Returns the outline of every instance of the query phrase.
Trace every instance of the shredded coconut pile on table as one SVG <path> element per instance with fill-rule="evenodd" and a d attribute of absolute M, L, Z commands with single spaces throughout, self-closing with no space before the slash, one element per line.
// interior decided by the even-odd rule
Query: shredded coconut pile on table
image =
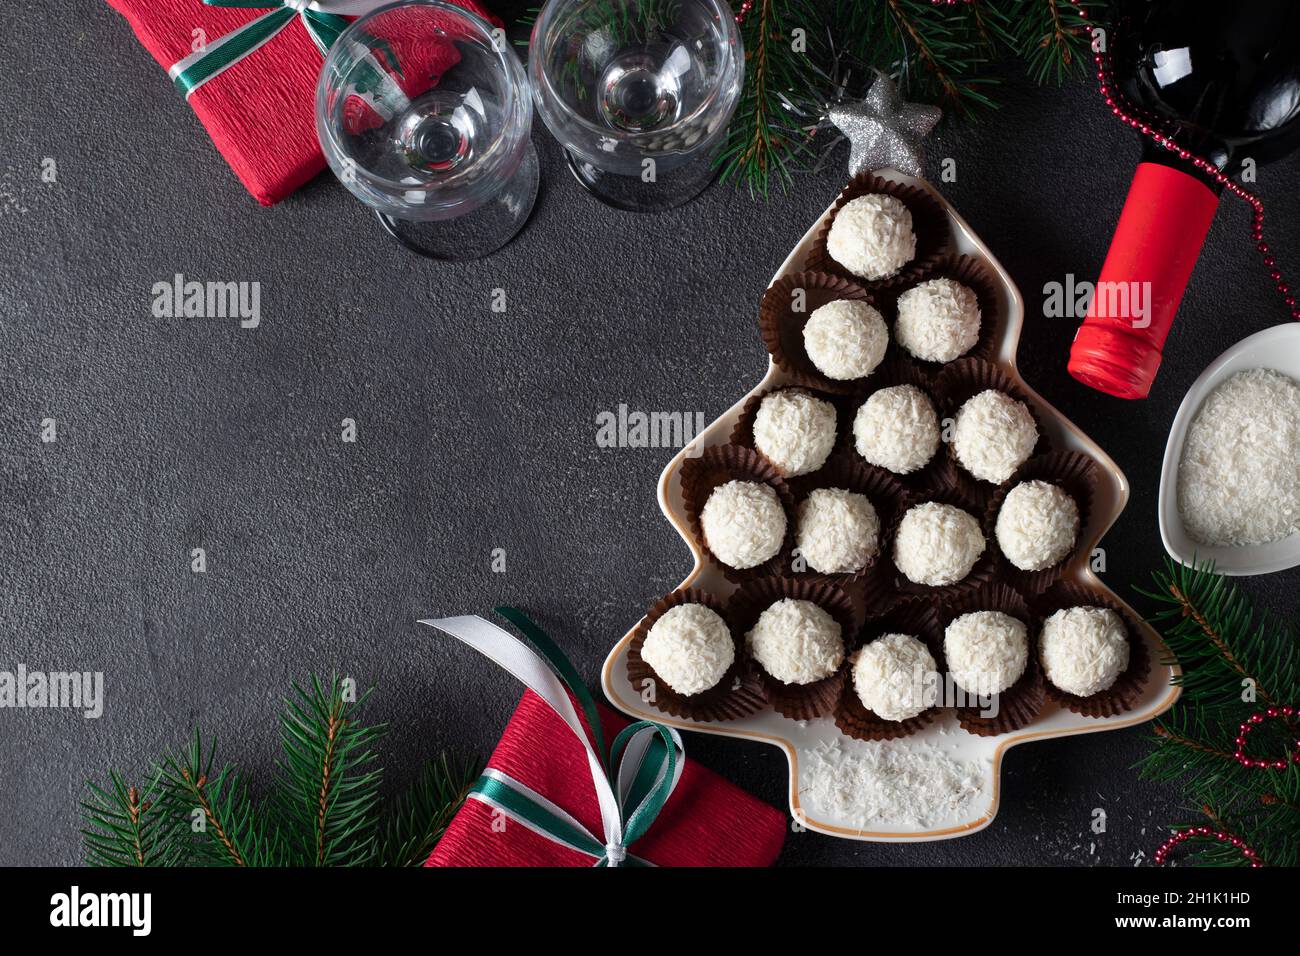
<path fill-rule="evenodd" d="M 822 742 L 807 755 L 801 781 L 801 792 L 816 811 L 863 828 L 873 825 L 932 827 L 947 819 L 965 820 L 983 789 L 983 776 L 976 764 L 954 760 L 931 746 L 919 746 L 914 742 L 901 746 L 887 742 L 865 744 L 849 752 L 839 740 Z"/>
<path fill-rule="evenodd" d="M 1210 545 L 1256 545 L 1278 540 L 1300 530 L 1300 383 L 1272 369 L 1254 368 L 1231 375 L 1207 396 L 1188 429 L 1178 473 L 1178 507 L 1189 536 L 1199 543 Z"/>

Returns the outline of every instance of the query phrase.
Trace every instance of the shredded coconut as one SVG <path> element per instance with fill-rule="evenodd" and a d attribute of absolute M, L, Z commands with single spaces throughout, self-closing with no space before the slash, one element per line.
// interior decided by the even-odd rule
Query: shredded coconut
<path fill-rule="evenodd" d="M 904 203 L 890 195 L 872 194 L 853 199 L 844 205 L 836 215 L 827 236 L 827 251 L 832 258 L 854 274 L 869 280 L 883 279 L 894 274 L 916 256 L 916 242 L 911 213 Z"/>
<path fill-rule="evenodd" d="M 804 348 L 810 360 L 827 377 L 839 381 L 858 379 L 871 374 L 883 359 L 889 340 L 889 332 L 882 315 L 871 305 L 857 300 L 832 300 L 813 311 L 803 329 Z"/>
<path fill-rule="evenodd" d="M 778 554 L 786 531 L 786 516 L 779 498 L 772 488 L 762 483 L 734 480 L 719 486 L 712 491 L 701 513 L 701 523 L 706 545 L 719 560 L 731 567 L 744 570 L 761 564 Z"/>
<path fill-rule="evenodd" d="M 790 388 L 773 392 L 762 399 L 753 423 L 753 435 L 756 448 L 787 476 L 797 476 L 814 471 L 822 466 L 833 448 L 836 436 L 836 413 L 833 405 L 801 389 Z"/>
<path fill-rule="evenodd" d="M 867 399 L 856 414 L 853 427 L 856 450 L 867 462 L 898 474 L 908 474 L 925 466 L 938 450 L 941 436 L 937 414 L 931 401 L 921 389 L 910 385 L 900 385 L 879 389 Z"/>
<path fill-rule="evenodd" d="M 863 706 L 886 721 L 902 721 L 917 716 L 935 703 L 937 686 L 933 678 L 937 671 L 936 663 L 928 648 L 916 636 L 892 633 L 881 636 L 857 652 L 853 668 L 854 688 Z"/>
<path fill-rule="evenodd" d="M 1178 476 L 1178 507 L 1188 535 L 1200 544 L 1242 546 L 1277 541 L 1300 530 L 1300 382 L 1271 369 L 1254 368 L 1231 375 L 1208 395 L 1196 414 L 1186 434 Z"/>
<path fill-rule="evenodd" d="M 1030 457 L 1038 439 L 1037 429 L 1032 415 L 1024 404 L 997 390 L 986 389 L 966 401 L 957 413 L 953 433 L 953 448 L 959 462 L 976 478 L 996 484 L 1004 483 L 1022 463 Z"/>
<path fill-rule="evenodd" d="M 734 661 L 734 644 L 728 626 L 716 612 L 704 605 L 689 603 L 670 608 L 651 627 L 642 646 L 641 657 L 673 690 L 684 695 L 695 695 L 716 686 Z"/>
<path fill-rule="evenodd" d="M 800 791 L 810 812 L 862 828 L 873 826 L 929 828 L 946 821 L 963 821 L 971 814 L 976 800 L 983 792 L 984 776 L 975 763 L 954 760 L 933 746 L 911 742 L 904 746 L 888 742 L 856 742 L 851 751 L 839 740 L 823 741 L 807 753 L 801 770 Z"/>
<path fill-rule="evenodd" d="M 1008 614 L 996 611 L 976 611 L 961 615 L 952 621 L 945 630 L 944 653 L 950 674 L 957 685 L 969 694 L 984 695 L 999 693 L 1011 687 L 1023 674 L 1028 658 L 1028 630 L 1024 623 Z"/>
<path fill-rule="evenodd" d="M 826 488 L 813 490 L 799 507 L 796 540 L 800 553 L 812 569 L 821 573 L 847 573 L 859 571 L 878 552 L 880 524 L 875 508 L 866 496 L 841 489 Z"/>
<path fill-rule="evenodd" d="M 1057 611 L 1044 621 L 1039 642 L 1040 657 L 1047 678 L 1058 688 L 1076 696 L 1087 697 L 1109 688 L 1128 666 L 1130 653 L 1126 629 L 1120 616 L 1109 608 L 1082 606 Z"/>
<path fill-rule="evenodd" d="M 766 609 L 746 636 L 747 646 L 754 659 L 773 677 L 787 684 L 807 685 L 830 676 L 839 668 L 845 655 L 840 625 L 825 609 L 810 601 L 783 598 Z"/>
<path fill-rule="evenodd" d="M 899 525 L 895 540 L 894 561 L 899 570 L 913 583 L 934 586 L 943 586 L 958 582 L 969 573 L 984 551 L 986 543 L 977 519 L 960 508 L 936 502 L 926 502 L 909 508 Z"/>
<path fill-rule="evenodd" d="M 1072 497 L 1056 485 L 1039 480 L 1018 483 L 1007 495 L 997 515 L 995 533 L 999 547 L 1011 563 L 1020 570 L 1037 571 L 1051 567 L 1066 557 L 1074 546 L 1078 534 L 1080 517 L 1077 504 Z"/>
<path fill-rule="evenodd" d="M 951 279 L 937 278 L 919 284 L 900 295 L 897 302 L 897 315 L 895 323 L 895 338 L 903 348 L 916 357 L 926 361 L 951 362 L 968 351 L 977 343 L 980 329 L 980 312 L 976 295 L 967 287 Z"/>

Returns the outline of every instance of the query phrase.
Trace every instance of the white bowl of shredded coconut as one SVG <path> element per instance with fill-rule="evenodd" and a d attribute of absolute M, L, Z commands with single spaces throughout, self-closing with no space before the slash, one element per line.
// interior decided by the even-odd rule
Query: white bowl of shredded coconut
<path fill-rule="evenodd" d="M 1241 576 L 1271 573 L 1300 565 L 1300 322 L 1265 329 L 1239 342 L 1214 361 L 1191 386 L 1175 417 L 1164 454 L 1158 507 L 1161 535 L 1167 553 L 1182 563 L 1213 561 L 1218 572 Z"/>

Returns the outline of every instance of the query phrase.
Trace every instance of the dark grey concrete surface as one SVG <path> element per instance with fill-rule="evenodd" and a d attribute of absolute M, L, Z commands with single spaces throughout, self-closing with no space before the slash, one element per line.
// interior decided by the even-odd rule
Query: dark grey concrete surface
<path fill-rule="evenodd" d="M 489 751 L 520 689 L 484 660 L 415 626 L 416 617 L 515 603 L 534 613 L 593 679 L 609 645 L 690 568 L 686 549 L 655 506 L 655 481 L 670 452 L 597 448 L 595 415 L 617 407 L 700 412 L 710 421 L 760 378 L 767 360 L 755 324 L 757 298 L 777 265 L 842 183 L 842 159 L 766 204 L 720 187 L 683 209 L 653 218 L 617 213 L 587 198 L 563 169 L 555 142 L 537 131 L 545 181 L 533 222 L 519 240 L 485 262 L 453 266 L 419 261 L 386 239 L 362 207 L 326 175 L 275 209 L 261 209 L 243 192 L 165 77 L 107 5 L 84 2 L 15 7 L 0 34 L 0 483 L 0 668 L 104 670 L 107 706 L 99 721 L 56 711 L 0 710 L 0 864 L 71 864 L 80 861 L 77 803 L 85 777 L 140 769 L 197 723 L 219 734 L 224 752 L 265 778 L 274 765 L 276 704 L 292 679 L 336 669 L 378 688 L 371 714 L 393 725 L 382 751 L 396 781 L 438 749 Z M 1154 501 L 1166 432 L 1182 394 L 1201 369 L 1234 340 L 1287 319 L 1249 242 L 1246 206 L 1226 201 L 1191 285 L 1153 398 L 1129 404 L 1087 391 L 1064 372 L 1074 322 L 1037 315 L 1044 282 L 1096 276 L 1139 149 L 1083 82 L 1044 91 L 1012 79 L 1000 111 L 935 136 L 928 159 L 956 158 L 958 181 L 941 187 L 1019 282 L 1030 308 L 1019 357 L 1026 379 L 1111 452 L 1133 482 L 1132 502 L 1106 540 L 1109 584 L 1126 595 L 1162 560 Z M 792 833 L 781 858 L 784 864 L 1130 864 L 1159 844 L 1158 825 L 1180 815 L 1177 793 L 1138 781 L 1130 767 L 1146 746 L 1138 729 L 1020 746 L 1006 759 L 1001 814 L 984 833 L 951 842 L 889 847 Z M 262 325 L 246 331 L 231 321 L 153 318 L 150 286 L 178 272 L 195 279 L 261 282 Z M 690 734 L 689 755 L 775 805 L 783 805 L 787 767 L 776 749 Z M 1290 272 L 1300 277 L 1300 160 L 1262 169 L 1258 188 L 1269 204 L 1268 234 Z M 1295 613 L 1296 571 L 1242 582 L 1263 605 Z M 206 548 L 208 572 L 191 573 L 189 551 Z M 1107 833 L 1089 832 L 1094 807 L 1108 811 Z M 59 441 L 41 443 L 40 422 L 56 418 Z M 357 421 L 359 441 L 340 442 L 341 419 Z M 491 549 L 506 548 L 507 573 L 491 572 Z M 58 183 L 40 181 L 44 157 L 58 162 Z M 490 310 L 494 288 L 507 290 L 507 312 Z"/>

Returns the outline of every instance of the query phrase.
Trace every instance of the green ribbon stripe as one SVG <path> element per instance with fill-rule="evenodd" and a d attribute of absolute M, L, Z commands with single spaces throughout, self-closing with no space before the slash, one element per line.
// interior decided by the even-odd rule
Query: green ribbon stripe
<path fill-rule="evenodd" d="M 617 735 L 607 752 L 597 704 L 571 662 L 541 628 L 517 608 L 502 606 L 493 609 L 516 626 L 577 700 L 592 731 L 594 749 L 616 795 L 623 824 L 623 847 L 629 846 L 646 833 L 670 797 L 675 784 L 678 755 L 671 732 L 661 724 L 642 720 L 628 726 Z M 503 779 L 482 775 L 471 790 L 514 817 L 563 844 L 597 858 L 597 866 L 609 865 L 606 847 L 510 785 L 515 782 L 506 775 L 494 770 Z M 655 735 L 639 752 L 636 768 L 623 768 L 621 764 L 632 741 L 649 730 Z M 619 794 L 619 781 L 626 769 L 632 776 L 625 793 Z M 631 865 L 652 865 L 629 854 L 624 861 Z"/>
<path fill-rule="evenodd" d="M 264 0 L 203 0 L 209 6 L 257 9 L 268 9 L 267 13 L 176 62 L 168 71 L 176 87 L 187 97 L 202 85 L 236 64 L 268 42 L 293 21 L 300 18 L 319 51 L 324 55 L 349 23 L 341 16 L 303 8 L 283 0 L 278 4 Z"/>

